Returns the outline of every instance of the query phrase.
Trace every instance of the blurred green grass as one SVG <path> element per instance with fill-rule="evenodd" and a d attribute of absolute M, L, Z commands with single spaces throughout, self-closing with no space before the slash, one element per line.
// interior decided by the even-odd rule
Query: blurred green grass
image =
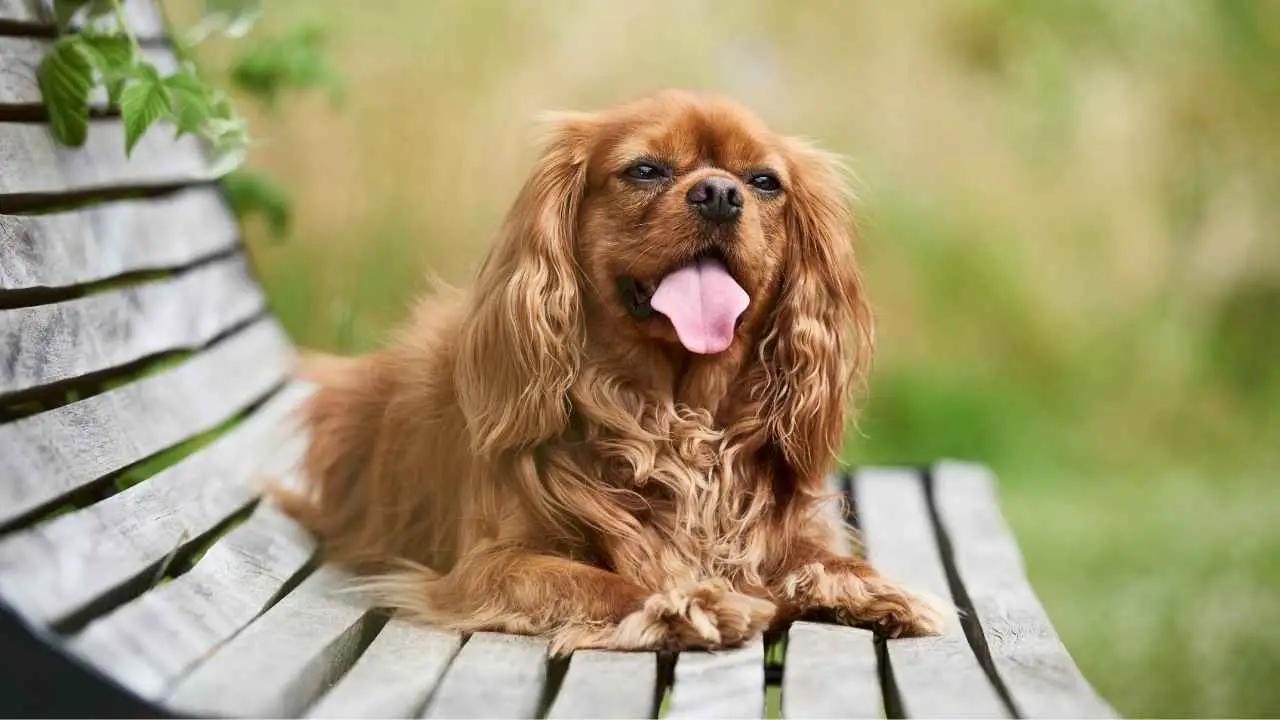
<path fill-rule="evenodd" d="M 1126 715 L 1280 715 L 1280 534 L 1272 517 L 1279 507 L 1280 305 L 1280 131 L 1280 3 L 1237 0 L 1039 3 L 1023 0 L 743 2 L 663 1 L 632 3 L 583 0 L 382 0 L 374 6 L 331 0 L 273 0 L 257 33 L 312 21 L 326 26 L 348 83 L 347 103 L 335 112 L 323 98 L 294 98 L 276 113 L 255 116 L 253 165 L 279 175 L 296 195 L 295 235 L 279 246 L 254 226 L 248 236 L 275 309 L 301 344 L 350 352 L 372 348 L 432 276 L 465 284 L 533 158 L 531 118 L 544 109 L 597 107 L 662 87 L 681 86 L 727 93 L 750 105 L 779 130 L 807 135 L 848 156 L 860 179 L 861 257 L 877 312 L 879 356 L 861 424 L 849 437 L 844 456 L 854 463 L 920 462 L 943 456 L 983 460 L 999 472 L 1007 514 L 1020 540 L 1032 579 L 1080 667 L 1107 698 Z M 213 67 L 229 55 L 217 42 L 202 51 Z M 179 23 L 193 2 L 168 1 Z"/>

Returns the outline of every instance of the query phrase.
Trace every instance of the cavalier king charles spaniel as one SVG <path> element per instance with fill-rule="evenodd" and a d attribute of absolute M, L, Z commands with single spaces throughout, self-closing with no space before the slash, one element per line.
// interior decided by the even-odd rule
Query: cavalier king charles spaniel
<path fill-rule="evenodd" d="M 669 91 L 595 114 L 555 114 L 546 146 L 508 214 L 471 291 L 426 298 L 385 348 L 357 358 L 311 357 L 302 373 L 318 385 L 303 414 L 311 436 L 301 493 L 276 492 L 288 511 L 323 538 L 327 557 L 365 574 L 361 585 L 383 605 L 411 618 L 461 631 L 491 630 L 547 636 L 557 654 L 583 648 L 670 650 L 738 646 L 774 624 L 815 615 L 897 636 L 936 633 L 944 616 L 934 603 L 884 578 L 863 560 L 840 552 L 843 525 L 825 511 L 826 482 L 846 425 L 847 397 L 864 376 L 872 348 L 872 325 L 851 246 L 851 218 L 838 162 L 802 141 L 774 134 L 750 112 L 727 100 Z"/>

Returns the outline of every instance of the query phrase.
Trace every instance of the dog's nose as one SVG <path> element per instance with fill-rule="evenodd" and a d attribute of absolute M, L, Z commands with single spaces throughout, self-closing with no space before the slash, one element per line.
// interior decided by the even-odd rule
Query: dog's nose
<path fill-rule="evenodd" d="M 699 181 L 688 191 L 686 198 L 689 204 L 693 206 L 702 217 L 711 222 L 727 222 L 735 220 L 740 215 L 744 200 L 736 182 L 728 178 L 716 176 L 712 176 Z"/>

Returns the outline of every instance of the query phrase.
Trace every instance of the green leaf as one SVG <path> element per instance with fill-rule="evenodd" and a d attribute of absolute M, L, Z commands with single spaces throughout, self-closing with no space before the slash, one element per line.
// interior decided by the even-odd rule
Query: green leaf
<path fill-rule="evenodd" d="M 133 45 L 124 36 L 85 33 L 81 35 L 87 56 L 100 75 L 107 88 L 110 105 L 118 107 L 125 82 L 137 73 L 135 62 Z"/>
<path fill-rule="evenodd" d="M 319 28 L 312 26 L 302 26 L 279 38 L 263 39 L 239 58 L 232 69 L 231 78 L 237 87 L 260 100 L 269 108 L 273 107 L 282 91 L 289 89 L 327 88 L 335 101 L 339 99 L 343 90 L 338 74 L 324 51 L 325 36 Z"/>
<path fill-rule="evenodd" d="M 172 112 L 179 136 L 186 133 L 201 133 L 206 124 L 214 115 L 214 104 L 213 89 L 188 70 L 181 70 L 163 79 L 164 87 L 169 91 Z"/>
<path fill-rule="evenodd" d="M 142 62 L 139 66 L 140 75 L 124 88 L 120 98 L 120 111 L 125 128 L 126 142 L 126 153 L 130 155 L 139 140 L 149 127 L 163 117 L 172 115 L 170 94 L 153 66 Z"/>
<path fill-rule="evenodd" d="M 242 221 L 254 214 L 262 216 L 273 236 L 278 239 L 286 235 L 291 223 L 292 212 L 291 201 L 286 190 L 270 177 L 262 173 L 246 170 L 238 170 L 225 176 L 222 180 L 222 185 L 235 213 Z"/>
<path fill-rule="evenodd" d="M 77 147 L 83 145 L 87 137 L 89 110 L 88 103 L 90 91 L 93 85 L 93 69 L 80 37 L 72 35 L 61 38 L 55 42 L 49 53 L 44 57 L 37 71 L 37 78 L 50 119 L 50 127 L 54 138 L 65 145 Z"/>

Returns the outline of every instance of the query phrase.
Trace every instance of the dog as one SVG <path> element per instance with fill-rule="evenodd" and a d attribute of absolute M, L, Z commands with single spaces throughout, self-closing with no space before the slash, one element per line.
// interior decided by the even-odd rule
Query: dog
<path fill-rule="evenodd" d="M 544 150 L 511 208 L 470 292 L 440 293 L 421 301 L 385 348 L 356 358 L 311 357 L 302 373 L 318 387 L 302 412 L 311 442 L 304 461 L 305 489 L 277 494 L 286 509 L 323 539 L 326 558 L 356 569 L 360 587 L 401 616 L 461 631 L 487 630 L 546 636 L 557 654 L 584 648 L 667 650 L 736 647 L 775 624 L 819 616 L 896 636 L 935 634 L 944 616 L 937 603 L 881 576 L 862 559 L 840 553 L 839 535 L 850 530 L 824 512 L 826 479 L 843 436 L 851 392 L 864 381 L 873 347 L 872 322 L 852 248 L 852 218 L 839 162 L 805 141 L 775 134 L 749 111 L 727 99 L 671 90 L 599 112 L 551 115 Z"/>

